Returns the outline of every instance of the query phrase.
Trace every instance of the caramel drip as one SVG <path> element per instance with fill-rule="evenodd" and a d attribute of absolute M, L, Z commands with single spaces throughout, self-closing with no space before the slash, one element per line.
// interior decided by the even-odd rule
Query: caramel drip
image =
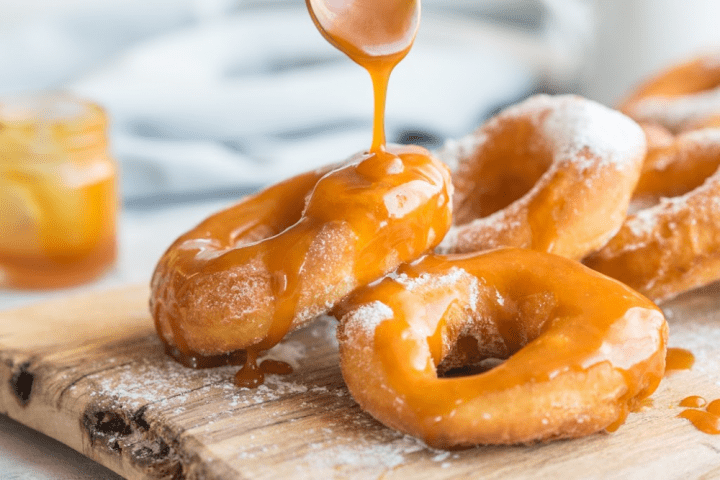
<path fill-rule="evenodd" d="M 720 398 L 707 403 L 705 399 L 699 396 L 690 396 L 682 400 L 679 405 L 683 407 L 690 407 L 682 412 L 677 417 L 688 419 L 698 430 L 704 433 L 715 435 L 720 434 Z M 696 409 L 704 406 L 707 404 L 705 411 Z"/>
<path fill-rule="evenodd" d="M 668 348 L 666 359 L 666 372 L 681 370 L 689 370 L 693 367 L 695 360 L 694 355 L 689 350 L 678 348 Z"/>
<path fill-rule="evenodd" d="M 698 408 L 704 407 L 708 403 L 703 397 L 697 396 L 688 396 L 679 402 L 679 406 L 683 407 Z"/>
<path fill-rule="evenodd" d="M 307 0 L 311 15 L 325 37 L 371 74 L 375 97 L 373 143 L 369 153 L 359 155 L 356 162 L 339 168 L 305 174 L 277 185 L 212 217 L 181 238 L 166 252 L 153 277 L 152 311 L 158 331 L 169 346 L 168 351 L 183 364 L 196 367 L 242 362 L 243 357 L 236 350 L 245 351 L 245 363 L 234 379 L 238 386 L 253 387 L 261 384 L 265 373 L 290 373 L 290 366 L 269 360 L 257 365 L 258 353 L 274 346 L 294 327 L 327 309 L 357 286 L 367 284 L 437 245 L 450 226 L 449 172 L 423 148 L 415 147 L 385 146 L 384 115 L 389 75 L 411 48 L 419 21 L 419 2 L 378 0 L 327 2 Z M 243 279 L 266 291 L 257 298 L 246 300 L 232 289 Z M 228 287 L 215 286 L 209 279 L 227 280 Z M 323 15 L 319 22 L 314 9 Z"/>
<path fill-rule="evenodd" d="M 689 409 L 680 413 L 678 417 L 687 419 L 699 430 L 704 433 L 715 435 L 720 434 L 720 416 L 706 411 Z"/>
<path fill-rule="evenodd" d="M 384 123 L 387 89 L 391 72 L 410 50 L 419 26 L 420 2 L 412 0 L 369 0 L 357 1 L 349 0 L 329 2 L 321 0 L 305 0 L 312 18 L 319 30 L 327 40 L 352 60 L 368 71 L 372 80 L 374 93 L 374 107 L 373 140 L 370 152 L 378 155 L 382 153 L 386 145 Z"/>
<path fill-rule="evenodd" d="M 265 360 L 258 364 L 257 361 L 257 349 L 247 349 L 247 359 L 242 368 L 236 374 L 234 378 L 234 382 L 238 387 L 245 388 L 255 388 L 264 383 L 265 375 L 271 374 L 284 375 L 292 374 L 293 370 L 291 366 L 285 362 L 273 360 Z"/>
<path fill-rule="evenodd" d="M 241 369 L 237 372 L 234 378 L 235 384 L 239 387 L 250 388 L 254 388 L 264 383 L 264 372 L 262 371 L 257 363 L 257 351 L 254 349 L 247 349 L 247 358 L 245 363 Z"/>

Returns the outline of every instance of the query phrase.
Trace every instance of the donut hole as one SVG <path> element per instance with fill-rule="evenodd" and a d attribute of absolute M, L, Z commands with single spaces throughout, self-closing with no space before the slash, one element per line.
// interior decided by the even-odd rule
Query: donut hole
<path fill-rule="evenodd" d="M 485 140 L 473 153 L 472 158 L 461 162 L 453 179 L 456 189 L 454 200 L 454 221 L 456 225 L 462 225 L 474 219 L 486 217 L 505 208 L 528 193 L 550 167 L 553 160 L 552 150 L 539 133 L 536 123 L 529 118 L 506 118 L 501 122 L 497 121 L 487 127 L 483 133 Z"/>
<path fill-rule="evenodd" d="M 443 364 L 437 366 L 438 378 L 455 378 L 471 376 L 481 374 L 489 371 L 505 362 L 505 359 L 490 357 L 491 358 L 486 358 L 475 363 L 457 367 L 448 367 Z"/>
<path fill-rule="evenodd" d="M 479 309 L 479 316 L 490 315 L 481 319 L 470 316 L 466 319 L 466 331 L 458 336 L 455 342 L 450 345 L 445 356 L 436 367 L 438 378 L 445 378 L 469 376 L 485 373 L 500 365 L 517 352 L 540 336 L 552 323 L 552 319 L 572 313 L 560 307 L 554 293 L 549 291 L 523 294 L 519 286 L 520 294 L 514 298 L 504 297 L 501 305 L 489 302 Z M 490 322 L 492 327 L 487 328 Z"/>

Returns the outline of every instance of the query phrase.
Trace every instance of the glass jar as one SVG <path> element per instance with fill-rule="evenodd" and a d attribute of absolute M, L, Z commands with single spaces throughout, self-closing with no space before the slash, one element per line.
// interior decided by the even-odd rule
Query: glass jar
<path fill-rule="evenodd" d="M 22 288 L 54 288 L 74 285 L 88 281 L 103 273 L 113 264 L 116 257 L 116 218 L 117 212 L 116 165 L 108 154 L 107 137 L 107 120 L 104 111 L 96 105 L 64 95 L 0 100 L 0 286 Z"/>

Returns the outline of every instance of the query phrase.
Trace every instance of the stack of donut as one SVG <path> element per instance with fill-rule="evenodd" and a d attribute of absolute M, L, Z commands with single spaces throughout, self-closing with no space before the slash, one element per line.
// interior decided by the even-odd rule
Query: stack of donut
<path fill-rule="evenodd" d="M 343 165 L 304 174 L 267 189 L 214 216 L 177 240 L 160 260 L 152 281 L 151 308 L 158 333 L 172 354 L 191 365 L 243 350 L 252 364 L 256 355 L 321 313 L 332 313 L 339 321 L 340 361 L 345 382 L 356 401 L 379 421 L 437 447 L 520 443 L 581 436 L 618 428 L 633 409 L 656 390 L 664 372 L 668 324 L 655 303 L 720 278 L 720 129 L 713 128 L 715 112 L 679 116 L 672 108 L 686 107 L 720 84 L 720 65 L 703 60 L 684 65 L 642 88 L 623 105 L 624 114 L 576 96 L 535 96 L 502 112 L 470 136 L 447 144 L 437 155 L 449 168 L 423 149 L 394 146 L 386 156 L 360 156 Z M 670 82 L 702 66 L 713 71 L 680 87 Z M 488 361 L 504 361 L 487 370 Z"/>

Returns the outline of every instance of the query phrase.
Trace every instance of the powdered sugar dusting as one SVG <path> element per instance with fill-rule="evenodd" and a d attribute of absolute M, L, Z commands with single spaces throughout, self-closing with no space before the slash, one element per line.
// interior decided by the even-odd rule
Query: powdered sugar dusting
<path fill-rule="evenodd" d="M 631 110 L 630 115 L 641 121 L 654 121 L 675 132 L 680 131 L 693 124 L 697 124 L 710 117 L 720 115 L 720 87 L 713 89 L 693 94 L 673 97 L 655 96 L 644 99 L 635 104 Z"/>
<path fill-rule="evenodd" d="M 706 147 L 714 147 L 720 149 L 720 128 L 703 128 L 705 129 L 694 130 L 683 134 L 681 138 L 683 142 L 692 144 L 699 148 Z M 718 112 L 720 115 L 720 110 Z"/>
<path fill-rule="evenodd" d="M 285 341 L 276 345 L 271 349 L 265 352 L 260 356 L 260 360 L 269 359 L 285 362 L 293 367 L 293 369 L 298 369 L 300 366 L 300 360 L 306 357 L 306 347 L 304 343 L 299 341 Z"/>
<path fill-rule="evenodd" d="M 542 125 L 543 134 L 554 144 L 557 160 L 564 162 L 576 162 L 581 172 L 594 168 L 610 166 L 622 171 L 633 166 L 636 159 L 642 154 L 645 147 L 645 137 L 640 127 L 628 117 L 617 111 L 608 108 L 598 103 L 575 96 L 566 95 L 557 97 L 542 96 L 533 98 L 524 103 L 529 108 L 550 108 L 549 101 L 554 106 Z"/>
<path fill-rule="evenodd" d="M 378 325 L 384 321 L 393 318 L 394 314 L 391 308 L 382 302 L 375 301 L 370 303 L 364 304 L 354 309 L 347 315 L 343 319 L 345 329 L 352 338 L 352 333 L 358 331 L 366 333 L 374 332 Z"/>
<path fill-rule="evenodd" d="M 305 458 L 306 462 L 316 468 L 325 469 L 363 468 L 375 471 L 382 477 L 382 470 L 388 471 L 424 459 L 442 468 L 446 468 L 451 465 L 454 460 L 461 458 L 461 454 L 434 449 L 426 445 L 420 440 L 413 437 L 385 430 L 382 441 L 363 438 L 354 438 L 350 441 L 342 441 L 329 446 L 324 442 L 313 443 L 309 445 L 309 451 Z M 315 478 L 315 470 L 306 470 L 299 472 L 300 478 Z"/>
<path fill-rule="evenodd" d="M 442 148 L 434 152 L 434 156 L 447 165 L 452 172 L 456 171 L 459 165 L 460 160 L 469 156 L 481 145 L 487 141 L 487 135 L 480 130 L 476 132 L 465 136 L 460 139 L 447 139 Z"/>
<path fill-rule="evenodd" d="M 424 273 L 416 277 L 411 277 L 405 274 L 396 275 L 395 281 L 404 286 L 407 291 L 412 292 L 419 287 L 430 286 L 434 288 L 440 288 L 457 285 L 460 280 L 464 277 L 473 277 L 464 270 L 463 268 L 453 267 L 444 275 L 436 275 Z"/>

